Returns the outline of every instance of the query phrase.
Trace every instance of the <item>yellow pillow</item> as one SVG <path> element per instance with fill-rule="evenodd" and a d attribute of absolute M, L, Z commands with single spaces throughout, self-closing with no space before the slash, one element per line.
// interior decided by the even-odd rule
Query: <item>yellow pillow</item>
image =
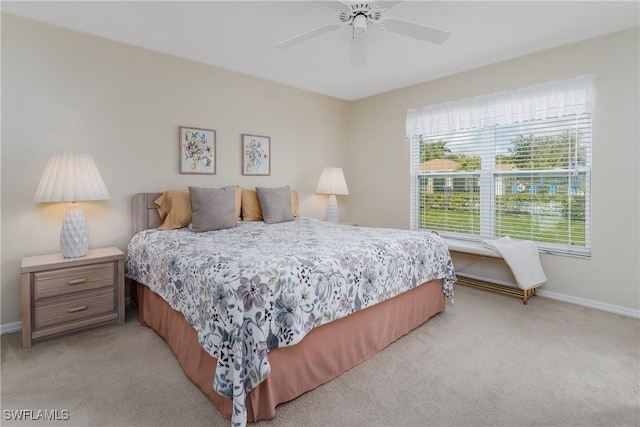
<path fill-rule="evenodd" d="M 161 224 L 159 228 L 163 230 L 175 229 L 183 227 L 189 224 L 192 219 L 192 211 L 189 191 L 183 190 L 168 190 L 162 194 L 159 198 L 154 201 L 161 219 Z"/>
<path fill-rule="evenodd" d="M 262 213 L 256 190 L 241 188 L 241 200 L 242 220 L 247 221 L 258 221 L 263 220 Z"/>
<path fill-rule="evenodd" d="M 237 208 L 237 192 L 238 188 L 241 188 L 241 205 L 242 221 L 259 221 L 263 220 L 262 211 L 256 190 L 242 188 L 236 186 L 236 210 Z M 291 190 L 291 210 L 294 217 L 299 217 L 298 195 L 297 191 Z"/>

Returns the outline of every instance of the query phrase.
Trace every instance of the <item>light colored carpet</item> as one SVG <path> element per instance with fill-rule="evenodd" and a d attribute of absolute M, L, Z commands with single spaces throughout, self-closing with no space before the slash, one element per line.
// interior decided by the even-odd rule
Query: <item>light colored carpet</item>
<path fill-rule="evenodd" d="M 525 307 L 519 299 L 456 285 L 456 304 L 447 304 L 446 310 L 369 360 L 334 380 L 279 407 L 273 420 L 258 422 L 257 426 L 640 426 L 640 321 L 535 296 Z M 1 368 L 2 425 L 137 426 L 197 426 L 230 425 L 213 408 L 203 394 L 185 377 L 170 350 L 152 330 L 139 325 L 133 312 L 128 312 L 126 325 L 101 328 L 40 344 L 22 351 L 20 334 L 2 335 Z M 69 410 L 69 420 L 56 422 L 16 422 L 7 420 L 5 411 L 19 409 Z"/>

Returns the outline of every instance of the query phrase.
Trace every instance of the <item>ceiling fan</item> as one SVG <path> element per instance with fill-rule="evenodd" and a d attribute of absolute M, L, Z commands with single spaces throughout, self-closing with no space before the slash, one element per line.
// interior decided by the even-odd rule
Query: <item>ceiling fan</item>
<path fill-rule="evenodd" d="M 383 17 L 387 10 L 402 1 L 371 1 L 367 2 L 317 1 L 321 5 L 331 8 L 339 12 L 339 22 L 326 24 L 278 43 L 276 47 L 282 49 L 291 47 L 299 43 L 338 29 L 344 26 L 352 26 L 351 64 L 353 68 L 364 66 L 366 62 L 366 34 L 370 24 L 375 24 L 381 29 L 393 32 L 424 41 L 436 44 L 441 44 L 449 38 L 450 33 L 420 24 L 395 18 Z"/>

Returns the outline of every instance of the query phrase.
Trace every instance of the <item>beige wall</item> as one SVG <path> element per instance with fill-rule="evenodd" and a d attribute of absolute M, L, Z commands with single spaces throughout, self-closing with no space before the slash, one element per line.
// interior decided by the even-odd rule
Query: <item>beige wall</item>
<path fill-rule="evenodd" d="M 82 204 L 89 221 L 91 247 L 114 245 L 125 250 L 131 231 L 130 203 L 133 193 L 199 185 L 216 187 L 225 185 L 264 186 L 292 185 L 300 191 L 302 215 L 323 218 L 326 198 L 313 194 L 322 166 L 343 166 L 351 195 L 340 198 L 341 218 L 364 225 L 409 228 L 409 144 L 403 135 L 406 109 L 590 73 L 598 73 L 598 105 L 594 121 L 593 204 L 593 257 L 589 260 L 543 255 L 543 264 L 549 278 L 546 290 L 638 310 L 639 300 L 639 160 L 638 103 L 639 81 L 638 30 L 625 32 L 501 63 L 350 103 L 94 37 L 2 14 L 1 253 L 1 324 L 5 325 L 20 321 L 20 257 L 58 251 L 59 232 L 66 205 L 33 203 L 32 199 L 46 161 L 54 152 L 81 151 L 93 154 L 113 199 Z M 217 129 L 218 174 L 214 176 L 178 175 L 177 136 L 179 125 Z M 268 134 L 272 139 L 272 175 L 268 177 L 243 177 L 240 172 L 240 133 Z"/>
<path fill-rule="evenodd" d="M 131 232 L 131 196 L 136 193 L 197 185 L 214 187 L 237 184 L 249 187 L 290 185 L 300 192 L 301 213 L 306 216 L 323 218 L 327 197 L 313 194 L 323 166 L 345 166 L 348 107 L 347 102 L 102 39 L 41 24 L 2 13 L 2 143 L 1 168 L 2 210 L 1 321 L 3 325 L 20 321 L 20 257 L 59 251 L 58 239 L 66 204 L 35 204 L 32 200 L 42 172 L 50 154 L 64 151 L 87 152 L 94 157 L 112 197 L 109 201 L 82 203 L 89 225 L 91 247 L 116 245 L 125 251 Z M 217 174 L 213 176 L 182 175 L 178 173 L 178 128 L 181 124 L 217 130 Z M 271 136 L 272 152 L 272 174 L 268 177 L 246 177 L 241 175 L 240 136 L 243 132 Z"/>
<path fill-rule="evenodd" d="M 597 106 L 593 123 L 592 224 L 592 258 L 588 260 L 542 254 L 542 262 L 549 280 L 544 290 L 636 310 L 640 307 L 639 238 L 640 209 L 639 204 L 639 92 L 639 31 L 635 29 L 531 55 L 356 101 L 350 105 L 351 120 L 348 158 L 349 200 L 351 219 L 364 225 L 408 228 L 410 224 L 410 143 L 405 137 L 405 116 L 408 109 L 526 86 L 537 83 L 568 78 L 581 74 L 594 73 L 599 75 L 597 82 Z"/>

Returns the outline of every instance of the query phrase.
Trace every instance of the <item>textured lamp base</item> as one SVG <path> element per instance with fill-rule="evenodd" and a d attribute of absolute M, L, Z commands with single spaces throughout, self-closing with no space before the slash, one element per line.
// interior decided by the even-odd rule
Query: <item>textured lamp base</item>
<path fill-rule="evenodd" d="M 337 199 L 335 195 L 330 195 L 327 204 L 326 221 L 336 224 L 338 221 L 339 216 Z"/>
<path fill-rule="evenodd" d="M 62 253 L 65 258 L 74 258 L 86 255 L 88 251 L 88 229 L 84 213 L 77 204 L 73 204 L 67 211 L 65 215 L 60 236 L 60 242 Z"/>

